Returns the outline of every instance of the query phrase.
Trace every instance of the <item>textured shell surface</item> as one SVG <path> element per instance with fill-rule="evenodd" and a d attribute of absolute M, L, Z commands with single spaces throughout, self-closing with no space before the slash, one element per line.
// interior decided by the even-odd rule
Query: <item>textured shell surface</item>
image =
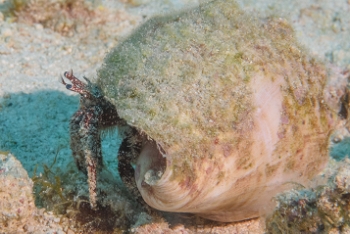
<path fill-rule="evenodd" d="M 328 157 L 328 140 L 332 127 L 330 111 L 323 98 L 327 73 L 324 65 L 309 56 L 296 40 L 289 24 L 280 19 L 257 20 L 246 14 L 232 1 L 217 0 L 205 3 L 198 7 L 174 14 L 150 19 L 109 53 L 106 57 L 103 66 L 99 69 L 97 82 L 106 96 L 116 107 L 120 117 L 157 142 L 144 146 L 137 160 L 135 178 L 143 199 L 152 207 L 163 211 L 195 213 L 207 218 L 220 221 L 236 221 L 256 217 L 266 210 L 274 195 L 298 183 L 305 184 L 324 167 Z"/>

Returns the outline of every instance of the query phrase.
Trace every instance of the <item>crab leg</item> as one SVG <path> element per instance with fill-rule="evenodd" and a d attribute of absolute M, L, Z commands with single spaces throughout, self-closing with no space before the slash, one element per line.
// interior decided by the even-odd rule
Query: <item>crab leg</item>
<path fill-rule="evenodd" d="M 99 130 L 99 122 L 102 111 L 98 105 L 85 105 L 86 101 L 85 99 L 94 99 L 93 95 L 89 95 L 89 87 L 74 76 L 72 70 L 69 72 L 65 72 L 63 75 L 73 83 L 68 85 L 62 78 L 62 82 L 66 87 L 68 89 L 81 94 L 81 104 L 80 108 L 72 117 L 70 123 L 70 128 L 71 142 L 70 144 L 74 158 L 79 170 L 81 170 L 87 173 L 88 179 L 90 202 L 91 208 L 96 209 L 97 186 L 97 174 L 102 166 L 101 140 Z"/>
<path fill-rule="evenodd" d="M 99 124 L 97 120 L 99 115 L 98 111 L 92 108 L 86 109 L 81 109 L 76 112 L 73 116 L 71 120 L 70 128 L 71 142 L 71 148 L 73 152 L 73 156 L 79 169 L 87 172 L 89 189 L 90 202 L 91 208 L 96 208 L 96 201 L 97 191 L 96 187 L 97 181 L 97 174 L 102 166 L 101 141 L 99 131 Z"/>
<path fill-rule="evenodd" d="M 131 137 L 136 134 L 136 130 L 131 128 L 130 132 L 126 133 L 126 136 L 122 142 L 119 149 L 118 154 L 118 169 L 119 173 L 124 185 L 125 185 L 131 194 L 139 200 L 140 194 L 137 189 L 136 183 L 134 177 L 135 171 L 131 163 L 132 163 L 133 160 L 135 156 L 133 151 L 136 150 L 138 154 L 139 153 L 141 145 L 140 144 L 136 145 L 131 145 L 130 140 Z"/>
<path fill-rule="evenodd" d="M 135 173 L 138 174 L 140 168 L 136 168 L 136 173 L 131 161 L 135 160 L 135 156 L 139 155 L 142 147 L 142 143 L 141 139 L 136 140 L 137 143 L 135 145 L 135 139 L 131 139 L 137 137 L 141 137 L 135 128 L 131 128 L 130 130 L 126 132 L 126 135 L 120 146 L 118 154 L 118 170 L 121 178 L 128 191 L 143 208 L 150 214 L 154 211 L 143 199 L 139 191 L 138 191 L 135 179 Z"/>
<path fill-rule="evenodd" d="M 125 121 L 120 118 L 114 106 L 104 98 L 99 88 L 84 77 L 87 82 L 87 85 L 74 76 L 72 70 L 64 73 L 64 77 L 68 79 L 72 84 L 67 84 L 62 77 L 61 82 L 70 90 L 78 93 L 81 95 L 80 102 L 80 108 L 72 117 L 70 123 L 70 132 L 71 140 L 70 144 L 75 161 L 78 169 L 86 173 L 87 173 L 88 179 L 90 202 L 91 207 L 95 209 L 97 205 L 97 174 L 103 165 L 101 149 L 101 145 L 100 130 L 113 126 L 121 125 L 125 125 Z"/>

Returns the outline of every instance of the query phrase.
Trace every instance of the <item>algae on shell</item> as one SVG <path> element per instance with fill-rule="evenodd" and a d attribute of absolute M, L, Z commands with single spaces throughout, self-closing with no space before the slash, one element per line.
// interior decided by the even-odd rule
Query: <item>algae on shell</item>
<path fill-rule="evenodd" d="M 217 0 L 208 2 L 196 8 L 170 15 L 152 18 L 116 47 L 106 56 L 103 66 L 98 72 L 97 82 L 106 96 L 117 108 L 119 116 L 157 142 L 155 147 L 164 149 L 162 156 L 141 154 L 137 164 L 141 169 L 140 175 L 136 176 L 137 183 L 143 197 L 148 204 L 160 210 L 197 213 L 205 217 L 222 221 L 234 221 L 255 217 L 277 192 L 292 186 L 286 182 L 305 183 L 323 168 L 328 158 L 328 139 L 335 122 L 329 119 L 337 119 L 337 115 L 327 104 L 324 98 L 327 78 L 327 71 L 323 64 L 308 55 L 295 39 L 293 30 L 288 23 L 281 19 L 258 20 L 246 14 L 232 1 Z M 141 187 L 145 175 L 161 170 L 159 181 L 152 181 L 150 190 Z M 166 169 L 159 169 L 158 161 L 166 161 Z M 171 190 L 178 191 L 173 194 L 158 192 Z"/>

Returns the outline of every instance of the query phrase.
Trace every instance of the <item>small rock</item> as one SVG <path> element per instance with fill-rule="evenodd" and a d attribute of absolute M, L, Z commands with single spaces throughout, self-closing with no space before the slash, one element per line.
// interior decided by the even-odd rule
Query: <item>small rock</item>
<path fill-rule="evenodd" d="M 348 61 L 349 63 L 350 59 L 350 53 L 348 51 L 344 50 L 336 50 L 333 52 L 333 56 L 334 62 L 339 63 L 342 61 Z"/>
<path fill-rule="evenodd" d="M 3 37 L 7 37 L 12 36 L 13 33 L 11 29 L 6 27 L 5 27 L 1 29 L 1 34 Z"/>
<path fill-rule="evenodd" d="M 44 27 L 43 26 L 42 24 L 35 24 L 35 28 L 40 31 L 42 31 Z"/>

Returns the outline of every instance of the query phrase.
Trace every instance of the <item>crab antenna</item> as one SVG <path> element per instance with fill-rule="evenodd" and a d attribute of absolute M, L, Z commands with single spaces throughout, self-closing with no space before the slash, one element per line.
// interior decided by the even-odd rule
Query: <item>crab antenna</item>
<path fill-rule="evenodd" d="M 91 82 L 87 77 L 83 76 L 83 77 L 88 83 L 89 86 L 91 83 Z"/>

